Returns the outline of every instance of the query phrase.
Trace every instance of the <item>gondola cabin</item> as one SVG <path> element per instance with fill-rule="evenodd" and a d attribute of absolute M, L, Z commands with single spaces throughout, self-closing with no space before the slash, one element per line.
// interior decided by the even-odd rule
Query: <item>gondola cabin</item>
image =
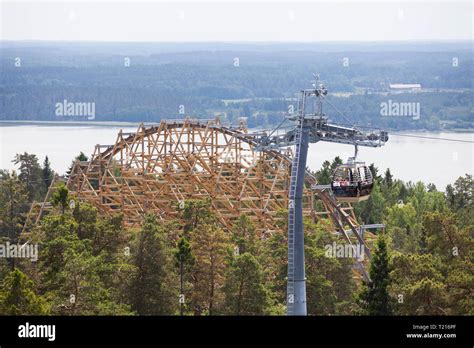
<path fill-rule="evenodd" d="M 332 191 L 339 202 L 346 202 L 355 203 L 369 199 L 373 186 L 373 178 L 369 167 L 363 162 L 357 162 L 349 160 L 348 162 L 337 167 L 333 175 L 331 186 Z"/>

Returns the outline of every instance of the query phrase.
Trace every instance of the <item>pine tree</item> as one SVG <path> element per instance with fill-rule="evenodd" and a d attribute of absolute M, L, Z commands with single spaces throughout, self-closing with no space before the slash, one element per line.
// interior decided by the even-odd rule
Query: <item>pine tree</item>
<path fill-rule="evenodd" d="M 88 161 L 88 157 L 81 151 L 79 155 L 75 157 L 71 164 L 66 172 L 66 177 L 69 177 L 71 173 L 75 163 L 78 159 L 78 161 L 84 161 L 82 162 Z"/>
<path fill-rule="evenodd" d="M 246 253 L 236 256 L 232 262 L 226 280 L 224 287 L 226 313 L 233 315 L 265 315 L 270 304 L 270 294 L 264 284 L 264 274 L 261 266 L 254 256 L 247 252 Z"/>
<path fill-rule="evenodd" d="M 20 173 L 18 176 L 19 180 L 25 184 L 28 194 L 28 198 L 30 202 L 34 200 L 41 200 L 43 190 L 40 189 L 44 186 L 41 180 L 41 168 L 38 162 L 36 155 L 30 154 L 26 153 L 20 154 L 16 154 L 14 160 L 12 161 L 15 165 L 19 165 L 19 169 Z"/>
<path fill-rule="evenodd" d="M 394 306 L 397 314 L 406 315 L 438 315 L 449 314 L 447 299 L 448 294 L 443 273 L 445 272 L 445 268 L 440 258 L 429 253 L 424 254 L 400 253 L 395 253 L 392 262 L 392 270 L 390 274 L 391 281 L 391 293 L 399 299 Z"/>
<path fill-rule="evenodd" d="M 16 268 L 8 274 L 1 284 L 0 293 L 0 315 L 43 315 L 48 314 L 48 307 L 45 301 L 35 293 L 33 281 L 17 268 Z"/>
<path fill-rule="evenodd" d="M 376 223 L 381 223 L 383 216 L 383 212 L 385 208 L 385 203 L 386 203 L 379 184 L 375 181 L 371 195 L 367 201 L 359 203 L 355 208 L 362 221 L 367 224 Z"/>
<path fill-rule="evenodd" d="M 453 210 L 458 210 L 464 208 L 469 205 L 473 205 L 473 200 L 474 192 L 473 187 L 474 183 L 472 175 L 466 174 L 464 177 L 460 177 L 455 181 L 454 186 L 448 185 L 446 189 L 446 197 L 450 205 Z"/>
<path fill-rule="evenodd" d="M 338 166 L 342 164 L 342 159 L 338 156 L 337 155 L 332 162 L 330 162 L 326 160 L 323 164 L 321 169 L 320 170 L 316 172 L 316 177 L 319 184 L 330 184 L 332 180 L 332 177 L 334 172 L 337 167 Z"/>
<path fill-rule="evenodd" d="M 228 238 L 224 232 L 216 222 L 204 224 L 199 226 L 191 232 L 191 246 L 196 259 L 192 275 L 192 284 L 191 301 L 194 313 L 198 315 L 207 314 L 211 315 L 215 313 L 222 301 L 223 296 L 221 289 L 225 278 L 226 262 L 226 257 L 229 253 L 230 246 L 228 242 Z"/>
<path fill-rule="evenodd" d="M 183 229 L 184 233 L 187 233 L 198 227 L 201 224 L 208 223 L 214 220 L 214 215 L 213 217 L 210 210 L 211 204 L 209 199 L 204 200 L 189 200 L 184 203 L 184 207 L 182 212 L 182 216 L 184 221 L 184 225 Z"/>
<path fill-rule="evenodd" d="M 160 227 L 154 215 L 149 214 L 144 217 L 144 221 L 135 244 L 133 263 L 137 270 L 131 285 L 130 294 L 130 301 L 132 305 L 132 309 L 141 315 L 164 315 L 173 313 L 178 301 L 172 290 L 174 285 L 172 277 L 172 256 L 165 239 L 165 230 Z"/>
<path fill-rule="evenodd" d="M 391 188 L 393 183 L 393 176 L 389 168 L 387 168 L 384 175 L 383 182 L 384 186 L 388 188 Z"/>
<path fill-rule="evenodd" d="M 388 290 L 390 283 L 390 279 L 389 275 L 390 269 L 386 242 L 384 235 L 379 235 L 376 245 L 376 249 L 373 255 L 370 266 L 369 273 L 370 281 L 364 284 L 364 287 L 359 298 L 359 304 L 362 309 L 362 314 L 369 315 L 392 315 L 391 301 Z"/>
<path fill-rule="evenodd" d="M 39 227 L 44 237 L 42 244 L 39 268 L 40 280 L 40 289 L 50 303 L 53 314 L 66 315 L 127 315 L 132 313 L 124 295 L 122 297 L 121 279 L 129 279 L 131 273 L 130 266 L 120 260 L 119 254 L 112 257 L 108 251 L 94 252 L 94 247 L 97 242 L 93 234 L 90 238 L 79 238 L 77 231 L 78 225 L 70 214 L 60 215 L 53 213 L 46 216 Z M 91 225 L 95 234 L 100 230 L 100 226 L 110 223 L 106 221 L 98 221 L 95 225 Z M 112 223 L 109 228 L 114 228 Z"/>
<path fill-rule="evenodd" d="M 240 254 L 247 252 L 251 253 L 252 255 L 256 255 L 258 246 L 258 242 L 255 227 L 249 218 L 245 215 L 241 215 L 234 225 L 231 232 L 231 240 L 236 246 Z"/>
<path fill-rule="evenodd" d="M 287 211 L 282 210 L 279 211 L 277 216 L 279 219 L 280 223 L 277 222 L 277 229 L 265 240 L 259 256 L 262 265 L 265 265 L 264 269 L 266 282 L 272 293 L 272 295 L 279 304 L 284 304 L 286 300 L 286 295 L 287 283 L 286 281 L 288 265 L 287 232 L 287 224 L 288 218 Z M 283 308 L 283 312 L 281 314 L 285 313 L 285 308 Z"/>
<path fill-rule="evenodd" d="M 25 183 L 21 182 L 15 172 L 10 173 L 3 173 L 0 183 L 0 234 L 9 238 L 10 242 L 15 243 L 23 225 L 24 221 L 24 216 L 28 209 L 28 195 L 26 190 Z"/>
<path fill-rule="evenodd" d="M 50 186 L 51 185 L 54 174 L 53 170 L 51 168 L 48 156 L 46 156 L 43 165 L 41 178 L 43 182 L 44 186 L 44 192 L 46 193 Z"/>
<path fill-rule="evenodd" d="M 308 314 L 313 315 L 322 315 L 351 314 L 350 302 L 352 301 L 354 286 L 354 282 L 352 279 L 354 260 L 349 258 L 340 258 L 327 255 L 327 245 L 332 247 L 333 243 L 343 243 L 342 238 L 328 232 L 332 227 L 331 223 L 326 220 L 322 220 L 316 224 L 306 222 L 305 227 L 305 250 L 306 266 L 307 288 L 307 300 Z"/>
<path fill-rule="evenodd" d="M 180 281 L 180 296 L 183 296 L 180 299 L 180 315 L 184 314 L 186 296 L 185 285 L 186 275 L 190 272 L 190 268 L 194 265 L 195 259 L 194 255 L 192 253 L 191 245 L 188 239 L 184 236 L 178 240 L 176 249 L 175 254 L 176 263 L 175 264 L 179 271 Z"/>
<path fill-rule="evenodd" d="M 63 215 L 68 207 L 69 201 L 69 192 L 67 188 L 64 184 L 61 184 L 56 190 L 53 194 L 52 197 L 52 204 L 59 207 Z"/>

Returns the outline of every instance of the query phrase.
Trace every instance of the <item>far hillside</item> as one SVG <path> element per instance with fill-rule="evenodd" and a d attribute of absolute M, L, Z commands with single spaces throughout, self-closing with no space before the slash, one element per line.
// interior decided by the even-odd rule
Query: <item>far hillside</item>
<path fill-rule="evenodd" d="M 95 121 L 133 121 L 156 122 L 163 118 L 181 118 L 187 115 L 198 118 L 211 118 L 219 116 L 229 123 L 235 123 L 244 116 L 251 127 L 276 125 L 290 105 L 295 103 L 295 91 L 312 85 L 313 73 L 319 74 L 329 91 L 331 101 L 355 123 L 368 126 L 408 130 L 474 129 L 473 99 L 473 67 L 471 42 L 439 43 L 349 43 L 302 44 L 186 43 L 181 44 L 149 43 L 87 43 L 17 42 L 3 41 L 1 47 L 0 108 L 0 120 L 13 120 L 84 121 L 87 117 L 56 115 L 56 103 L 95 103 Z M 380 112 L 381 104 L 389 101 L 399 103 L 419 103 L 420 119 L 410 117 L 383 117 Z M 421 89 L 391 89 L 389 84 L 419 84 Z M 347 122 L 332 110 L 328 110 L 329 117 L 338 122 Z"/>

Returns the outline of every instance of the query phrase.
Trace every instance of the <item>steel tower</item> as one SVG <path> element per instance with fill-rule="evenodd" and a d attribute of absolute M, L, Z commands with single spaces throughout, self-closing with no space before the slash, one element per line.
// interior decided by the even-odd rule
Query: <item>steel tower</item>
<path fill-rule="evenodd" d="M 317 76 L 313 88 L 301 90 L 296 113 L 288 115 L 279 126 L 267 135 L 256 135 L 257 149 L 273 149 L 295 145 L 295 151 L 292 163 L 289 195 L 288 218 L 288 265 L 287 288 L 287 315 L 307 315 L 304 243 L 304 234 L 302 200 L 304 185 L 304 178 L 307 173 L 306 166 L 309 143 L 315 143 L 321 141 L 332 142 L 357 146 L 380 147 L 389 139 L 386 131 L 376 131 L 365 133 L 356 128 L 327 123 L 328 119 L 322 109 L 324 99 L 345 118 L 346 117 L 326 99 L 327 89 L 323 84 L 318 84 Z M 281 126 L 286 119 L 295 122 L 295 127 L 283 134 L 273 135 Z"/>

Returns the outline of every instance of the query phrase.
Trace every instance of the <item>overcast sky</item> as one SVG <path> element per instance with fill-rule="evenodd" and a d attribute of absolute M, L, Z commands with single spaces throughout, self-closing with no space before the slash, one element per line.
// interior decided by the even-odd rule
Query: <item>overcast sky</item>
<path fill-rule="evenodd" d="M 188 2 L 138 1 L 104 1 L 100 2 L 78 1 L 47 2 L 39 0 L 33 2 L 19 1 L 1 1 L 1 38 L 5 40 L 69 40 L 129 41 L 267 41 L 340 41 L 445 40 L 471 40 L 473 31 L 473 7 L 471 1 L 397 1 L 333 1 L 301 2 L 290 1 L 236 2 L 231 1 L 217 2 L 192 1 Z"/>

